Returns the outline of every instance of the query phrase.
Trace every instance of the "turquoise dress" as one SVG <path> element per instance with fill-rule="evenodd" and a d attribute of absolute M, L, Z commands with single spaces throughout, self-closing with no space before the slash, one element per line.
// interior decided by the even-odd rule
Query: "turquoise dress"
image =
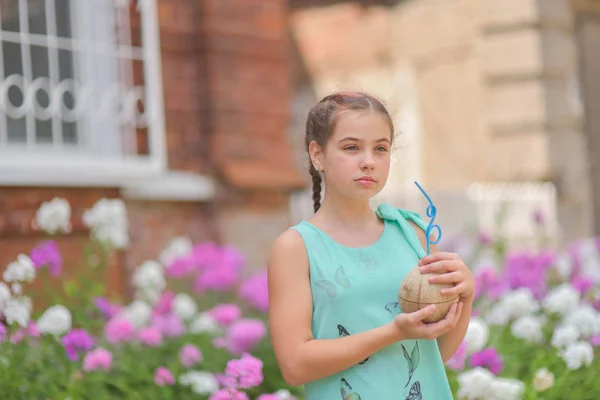
<path fill-rule="evenodd" d="M 401 282 L 409 270 L 415 267 L 425 252 L 413 228 L 406 220 L 411 220 L 424 229 L 427 225 L 418 214 L 383 204 L 377 208 L 376 213 L 384 222 L 384 230 L 378 241 L 370 246 L 359 248 L 347 247 L 334 242 L 327 234 L 305 220 L 293 227 L 302 236 L 307 250 L 310 267 L 310 281 L 313 300 L 312 332 L 315 339 L 330 339 L 354 334 L 373 329 L 388 323 L 401 311 L 398 306 L 397 295 Z M 452 396 L 445 370 L 436 340 L 407 340 L 388 346 L 348 369 L 305 385 L 307 400 L 451 400 Z"/>

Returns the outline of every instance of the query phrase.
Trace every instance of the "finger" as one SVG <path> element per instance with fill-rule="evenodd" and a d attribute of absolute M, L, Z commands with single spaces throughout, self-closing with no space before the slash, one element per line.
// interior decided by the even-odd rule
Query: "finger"
<path fill-rule="evenodd" d="M 419 322 L 433 314 L 437 308 L 436 305 L 432 304 L 417 311 L 410 314 L 410 318 L 412 322 Z"/>
<path fill-rule="evenodd" d="M 445 318 L 437 322 L 433 323 L 426 324 L 426 331 L 436 337 L 444 333 L 449 330 L 452 326 L 452 322 L 456 313 L 457 305 L 456 303 L 449 308 L 448 312 L 445 317 Z"/>
<path fill-rule="evenodd" d="M 453 323 L 453 327 L 456 326 L 461 317 L 463 308 L 463 303 L 461 302 L 459 302 L 457 306 L 457 310 Z"/>
<path fill-rule="evenodd" d="M 445 273 L 438 275 L 432 276 L 428 278 L 428 282 L 431 283 L 458 283 L 463 281 L 463 275 L 461 271 L 454 271 L 456 272 Z"/>
<path fill-rule="evenodd" d="M 440 290 L 440 293 L 445 296 L 451 296 L 455 295 L 457 296 L 464 292 L 465 290 L 465 286 L 467 286 L 463 283 L 459 283 L 459 284 L 451 288 L 447 288 L 443 289 Z"/>
<path fill-rule="evenodd" d="M 420 265 L 425 265 L 436 261 L 445 260 L 459 260 L 461 259 L 459 255 L 455 253 L 445 252 L 436 252 L 431 254 L 427 255 L 420 259 L 419 264 Z"/>
<path fill-rule="evenodd" d="M 441 261 L 436 261 L 426 265 L 420 266 L 419 269 L 421 273 L 429 273 L 450 272 L 455 271 L 461 268 L 462 262 L 457 260 L 439 260 Z"/>

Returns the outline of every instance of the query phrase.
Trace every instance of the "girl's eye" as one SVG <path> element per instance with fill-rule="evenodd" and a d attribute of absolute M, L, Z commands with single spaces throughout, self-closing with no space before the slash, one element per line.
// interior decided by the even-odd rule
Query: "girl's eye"
<path fill-rule="evenodd" d="M 386 152 L 388 151 L 386 147 L 382 146 L 378 147 L 377 146 L 377 151 Z"/>
<path fill-rule="evenodd" d="M 357 148 L 357 146 L 353 145 L 349 145 L 351 146 L 347 146 L 343 149 L 346 150 L 356 150 Z"/>

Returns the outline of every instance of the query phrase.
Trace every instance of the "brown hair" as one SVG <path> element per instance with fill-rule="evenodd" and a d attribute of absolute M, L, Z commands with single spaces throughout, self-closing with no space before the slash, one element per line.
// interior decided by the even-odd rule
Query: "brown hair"
<path fill-rule="evenodd" d="M 368 94 L 360 92 L 337 92 L 329 95 L 325 97 L 309 110 L 307 119 L 305 141 L 305 145 L 307 152 L 312 141 L 315 141 L 320 147 L 324 149 L 329 139 L 333 134 L 339 115 L 342 111 L 355 110 L 372 110 L 379 113 L 385 118 L 389 125 L 392 133 L 394 132 L 394 127 L 392 119 L 383 103 L 376 98 Z M 310 163 L 309 172 L 312 178 L 313 186 L 313 203 L 315 214 L 321 206 L 321 177 L 310 159 Z"/>

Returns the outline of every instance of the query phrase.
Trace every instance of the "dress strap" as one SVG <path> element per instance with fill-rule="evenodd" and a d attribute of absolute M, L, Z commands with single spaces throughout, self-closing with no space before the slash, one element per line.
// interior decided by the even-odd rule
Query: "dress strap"
<path fill-rule="evenodd" d="M 417 234 L 414 229 L 409 223 L 408 220 L 412 221 L 424 231 L 427 229 L 427 225 L 418 213 L 394 207 L 388 204 L 382 204 L 377 207 L 376 213 L 380 218 L 397 222 L 404 236 L 416 253 L 419 259 L 424 257 L 426 253 Z"/>

